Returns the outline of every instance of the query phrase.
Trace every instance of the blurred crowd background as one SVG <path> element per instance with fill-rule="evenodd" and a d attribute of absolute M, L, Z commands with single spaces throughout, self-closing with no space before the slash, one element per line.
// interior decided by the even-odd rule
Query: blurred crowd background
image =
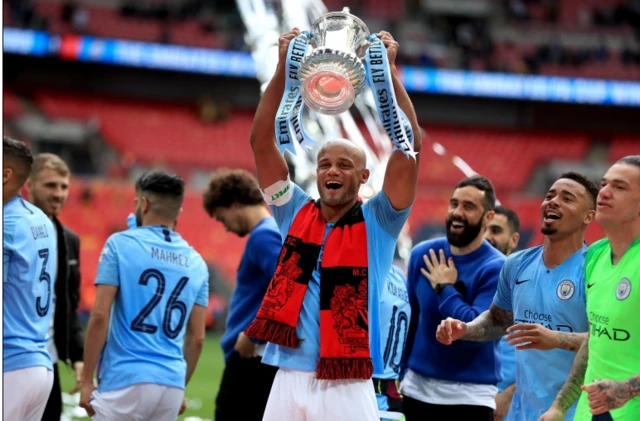
<path fill-rule="evenodd" d="M 144 65 L 126 66 L 81 59 L 104 51 L 83 51 L 85 39 L 102 38 L 194 47 L 193 54 L 208 50 L 249 52 L 243 19 L 234 0 L 3 0 L 4 27 L 24 30 L 13 34 L 47 35 L 48 45 L 36 53 L 9 53 L 5 36 L 3 87 L 3 133 L 28 142 L 35 152 L 54 152 L 67 161 L 73 172 L 70 197 L 59 219 L 81 237 L 82 294 L 80 311 L 86 318 L 94 300 L 93 283 L 100 251 L 109 234 L 126 228 L 126 217 L 133 209 L 133 181 L 149 168 L 169 168 L 184 177 L 189 187 L 178 230 L 208 260 L 211 276 L 209 329 L 221 330 L 244 243 L 206 215 L 202 206 L 202 190 L 212 170 L 222 166 L 255 170 L 248 139 L 256 106 L 260 97 L 260 82 L 250 77 L 149 68 Z M 564 171 L 576 170 L 598 180 L 610 164 L 626 155 L 640 153 L 640 111 L 637 107 L 595 103 L 535 101 L 503 98 L 498 89 L 481 97 L 410 92 L 426 135 L 421 161 L 419 195 L 408 222 L 413 243 L 442 234 L 450 189 L 470 170 L 491 178 L 501 203 L 515 209 L 521 220 L 521 248 L 541 243 L 539 204 L 551 181 Z M 420 68 L 585 78 L 584 87 L 597 80 L 623 80 L 640 97 L 640 46 L 640 0 L 328 0 L 323 3 L 332 11 L 347 6 L 368 24 L 370 31 L 389 30 L 400 43 L 399 65 Z M 587 238 L 590 243 L 603 235 L 594 223 Z M 280 13 L 286 13 L 279 2 L 267 2 Z M 369 141 L 363 120 L 355 120 Z"/>

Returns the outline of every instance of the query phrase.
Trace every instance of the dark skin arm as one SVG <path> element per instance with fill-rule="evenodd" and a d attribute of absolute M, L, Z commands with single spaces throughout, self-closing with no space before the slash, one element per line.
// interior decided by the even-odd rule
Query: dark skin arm
<path fill-rule="evenodd" d="M 389 158 L 383 183 L 383 190 L 396 210 L 406 209 L 413 203 L 416 193 L 419 162 L 419 154 L 415 158 L 407 158 L 401 150 L 395 150 Z M 392 80 L 398 106 L 405 114 L 409 120 L 413 131 L 414 141 L 413 148 L 416 153 L 420 151 L 422 146 L 421 131 L 413 105 L 406 90 L 400 80 L 395 64 L 399 45 L 388 32 L 382 31 L 379 35 L 387 51 Z"/>
<path fill-rule="evenodd" d="M 262 189 L 268 188 L 277 182 L 286 180 L 289 175 L 287 163 L 281 154 L 276 143 L 274 124 L 279 106 L 284 93 L 285 78 L 286 55 L 290 43 L 300 32 L 296 27 L 290 32 L 282 35 L 279 39 L 279 61 L 275 72 L 264 93 L 256 111 L 254 118 L 250 139 L 256 165 L 259 184 Z"/>

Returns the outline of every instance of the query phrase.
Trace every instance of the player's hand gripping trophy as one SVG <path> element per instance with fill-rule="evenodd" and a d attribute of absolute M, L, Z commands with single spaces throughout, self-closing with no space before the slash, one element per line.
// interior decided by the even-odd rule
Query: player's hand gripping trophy
<path fill-rule="evenodd" d="M 367 83 L 372 90 L 379 117 L 389 137 L 397 148 L 401 149 L 407 157 L 415 155 L 412 146 L 412 130 L 407 118 L 397 104 L 391 78 L 387 48 L 397 50 L 397 44 L 387 32 L 371 35 L 364 22 L 344 8 L 342 12 L 333 12 L 323 15 L 314 22 L 310 31 L 303 31 L 290 42 L 285 57 L 285 90 L 275 121 L 276 137 L 281 154 L 288 150 L 295 155 L 294 140 L 304 147 L 314 142 L 305 134 L 302 122 L 302 114 L 305 106 L 321 114 L 338 115 L 348 110 Z"/>

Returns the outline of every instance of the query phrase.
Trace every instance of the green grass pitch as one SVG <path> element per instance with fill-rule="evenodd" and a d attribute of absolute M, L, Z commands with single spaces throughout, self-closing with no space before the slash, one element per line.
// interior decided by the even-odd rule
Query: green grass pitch
<path fill-rule="evenodd" d="M 216 335 L 208 335 L 196 370 L 186 390 L 186 397 L 188 401 L 188 407 L 184 414 L 180 416 L 177 420 L 186 421 L 213 420 L 214 403 L 224 367 L 224 359 L 219 341 L 220 337 L 217 333 Z M 79 393 L 74 396 L 64 396 L 64 413 L 62 421 L 70 421 L 89 420 L 84 409 L 78 407 Z M 72 371 L 62 364 L 60 369 L 62 392 L 68 392 L 75 384 Z"/>

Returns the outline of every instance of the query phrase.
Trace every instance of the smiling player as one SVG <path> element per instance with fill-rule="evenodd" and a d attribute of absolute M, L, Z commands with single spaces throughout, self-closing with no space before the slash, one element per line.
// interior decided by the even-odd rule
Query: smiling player
<path fill-rule="evenodd" d="M 314 200 L 290 180 L 286 161 L 279 152 L 274 133 L 274 123 L 285 86 L 286 54 L 290 43 L 300 32 L 295 30 L 280 37 L 280 59 L 276 73 L 266 89 L 255 115 L 251 141 L 260 184 L 284 239 L 274 276 L 255 320 L 244 333 L 248 336 L 268 341 L 263 358 L 264 363 L 279 367 L 271 392 L 263 420 L 320 421 L 332 419 L 355 419 L 365 421 L 378 421 L 379 417 L 372 381 L 373 361 L 381 367 L 380 342 L 380 291 L 390 270 L 397 239 L 407 218 L 416 193 L 418 161 L 407 157 L 399 150 L 394 150 L 388 160 L 382 190 L 364 204 L 358 198 L 359 187 L 368 181 L 365 152 L 353 142 L 341 139 L 326 142 L 317 154 L 317 183 L 321 199 Z M 414 133 L 414 151 L 421 150 L 420 131 L 412 104 L 396 72 L 394 62 L 398 46 L 389 33 L 381 32 L 380 38 L 386 46 L 397 103 L 408 117 Z"/>
<path fill-rule="evenodd" d="M 501 272 L 498 290 L 490 309 L 468 324 L 460 320 L 448 319 L 443 321 L 438 329 L 438 340 L 447 345 L 459 339 L 470 341 L 492 341 L 508 332 L 507 341 L 516 347 L 516 390 L 510 411 L 505 419 L 526 421 L 535 420 L 548 408 L 569 373 L 575 354 L 587 333 L 588 327 L 585 305 L 584 262 L 586 251 L 584 236 L 587 226 L 593 221 L 595 214 L 595 200 L 599 190 L 595 184 L 582 175 L 571 172 L 562 175 L 549 189 L 541 206 L 542 232 L 545 236 L 544 245 L 531 248 L 512 254 L 507 260 Z"/>
<path fill-rule="evenodd" d="M 451 317 L 471 321 L 489 307 L 496 290 L 499 274 L 506 257 L 484 239 L 484 231 L 494 215 L 495 195 L 492 183 L 484 177 L 474 175 L 459 182 L 450 199 L 446 222 L 446 237 L 425 241 L 415 246 L 411 253 L 408 271 L 408 292 L 412 313 L 404 360 L 408 370 L 401 385 L 404 398 L 404 412 L 408 421 L 442 420 L 446 417 L 482 421 L 493 421 L 493 412 L 499 379 L 498 343 L 484 343 L 462 342 L 448 348 L 437 342 L 435 336 L 437 326 L 443 318 Z"/>

